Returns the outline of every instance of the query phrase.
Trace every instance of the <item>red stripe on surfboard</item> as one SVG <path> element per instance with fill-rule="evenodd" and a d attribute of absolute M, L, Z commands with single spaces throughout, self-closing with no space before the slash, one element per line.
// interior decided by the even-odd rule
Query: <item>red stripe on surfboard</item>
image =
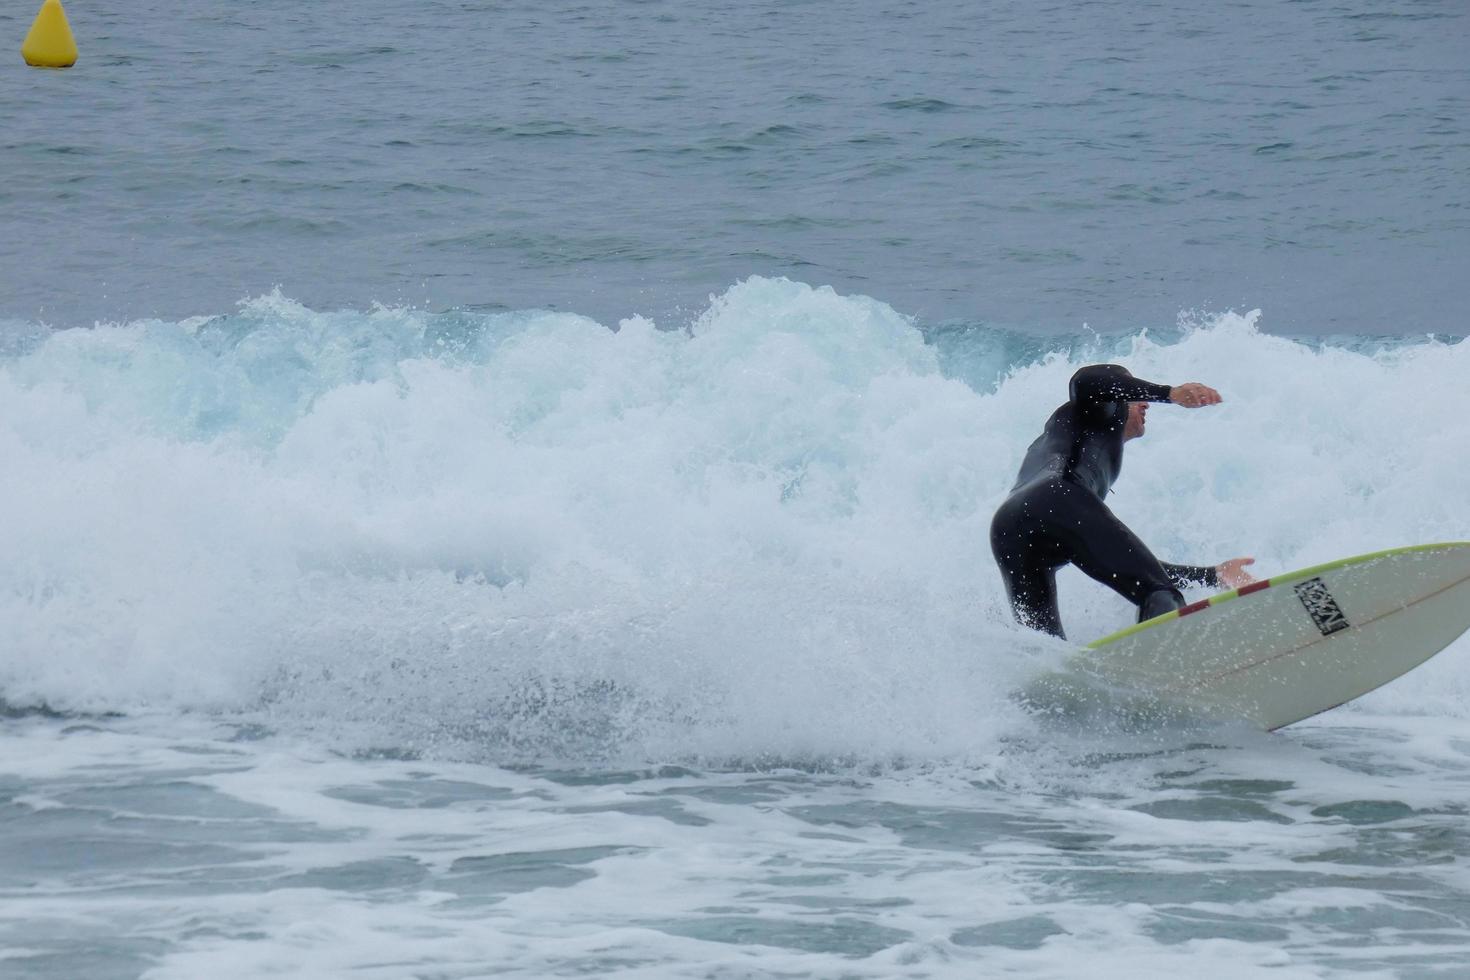
<path fill-rule="evenodd" d="M 1206 599 L 1180 607 L 1177 611 L 1180 617 L 1188 615 L 1209 607 L 1211 603 L 1209 599 Z M 1237 596 L 1247 595 L 1264 589 L 1270 586 L 1270 579 L 1251 583 L 1236 590 Z"/>

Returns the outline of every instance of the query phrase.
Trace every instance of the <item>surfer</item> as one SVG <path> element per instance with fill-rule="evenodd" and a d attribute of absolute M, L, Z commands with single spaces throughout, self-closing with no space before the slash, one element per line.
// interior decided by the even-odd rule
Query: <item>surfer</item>
<path fill-rule="evenodd" d="M 1068 562 L 1138 605 L 1140 622 L 1184 605 L 1180 589 L 1187 584 L 1236 588 L 1255 580 L 1244 568 L 1255 559 L 1234 558 L 1213 567 L 1161 563 L 1143 543 L 1103 502 L 1118 476 L 1125 442 L 1143 435 L 1149 402 L 1168 402 L 1192 409 L 1221 403 L 1222 398 L 1213 388 L 1194 382 L 1171 386 L 1143 381 L 1119 365 L 1103 364 L 1080 368 L 1071 379 L 1069 401 L 1052 413 L 1041 435 L 1029 447 L 1012 490 L 995 514 L 990 529 L 991 544 L 1015 615 L 1022 624 L 1063 638 L 1055 585 L 1056 570 Z"/>

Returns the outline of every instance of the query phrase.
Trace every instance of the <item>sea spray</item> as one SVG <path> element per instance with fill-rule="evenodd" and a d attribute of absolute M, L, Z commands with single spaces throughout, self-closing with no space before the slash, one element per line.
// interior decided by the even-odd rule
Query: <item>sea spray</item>
<path fill-rule="evenodd" d="M 0 693 L 8 703 L 80 711 L 200 710 L 264 718 L 275 727 L 318 730 L 361 745 L 514 759 L 636 757 L 933 758 L 982 753 L 1031 723 L 1008 693 L 1067 649 L 1013 625 L 989 554 L 987 527 L 1024 451 L 1080 364 L 1115 359 L 1149 380 L 1208 382 L 1226 396 L 1218 410 L 1156 409 L 1146 438 L 1132 444 L 1110 505 L 1167 561 L 1209 562 L 1251 553 L 1264 574 L 1385 546 L 1465 537 L 1467 420 L 1452 398 L 1470 363 L 1467 341 L 1308 344 L 1262 332 L 1260 314 L 1220 314 L 1168 333 L 1061 338 L 996 370 L 1006 337 L 979 329 L 932 331 L 877 301 L 783 280 L 750 279 L 732 287 L 687 325 L 628 319 L 612 328 L 569 313 L 314 312 L 277 294 L 248 302 L 235 314 L 181 323 L 152 321 L 64 331 L 8 348 L 0 359 L 0 508 L 0 612 L 10 653 L 0 666 Z M 1374 698 L 1422 711 L 1462 714 L 1461 645 Z M 1061 573 L 1063 621 L 1079 642 L 1130 622 L 1129 605 L 1071 569 Z"/>

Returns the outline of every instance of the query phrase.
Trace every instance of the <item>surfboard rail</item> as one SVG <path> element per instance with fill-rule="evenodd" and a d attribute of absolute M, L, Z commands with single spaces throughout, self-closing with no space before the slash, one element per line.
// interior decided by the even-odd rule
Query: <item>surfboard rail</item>
<path fill-rule="evenodd" d="M 1234 590 L 1226 591 L 1106 635 L 1086 645 L 1086 649 L 1096 649 L 1166 622 L 1178 619 L 1264 589 L 1307 579 L 1351 565 L 1404 554 L 1470 547 L 1470 541 L 1453 541 L 1399 547 L 1361 554 L 1269 577 Z"/>

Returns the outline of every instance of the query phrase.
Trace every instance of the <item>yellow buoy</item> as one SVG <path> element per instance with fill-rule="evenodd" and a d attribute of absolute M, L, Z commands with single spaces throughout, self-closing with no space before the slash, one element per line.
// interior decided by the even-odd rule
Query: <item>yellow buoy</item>
<path fill-rule="evenodd" d="M 59 0 L 45 0 L 24 41 L 21 50 L 27 64 L 35 67 L 64 68 L 73 65 L 78 57 L 78 51 L 65 13 Z"/>

